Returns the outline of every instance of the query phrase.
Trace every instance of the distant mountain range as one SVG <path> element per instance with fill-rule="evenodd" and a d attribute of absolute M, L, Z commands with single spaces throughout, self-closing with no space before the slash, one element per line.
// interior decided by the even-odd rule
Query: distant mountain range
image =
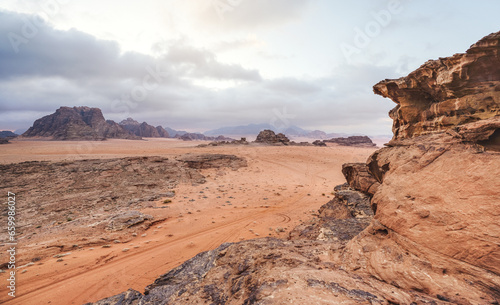
<path fill-rule="evenodd" d="M 260 131 L 265 130 L 272 130 L 273 132 L 285 134 L 288 137 L 303 137 L 315 139 L 327 139 L 331 138 L 344 136 L 348 136 L 350 134 L 336 133 L 326 133 L 322 131 L 318 130 L 306 130 L 301 128 L 297 126 L 291 126 L 285 129 L 281 128 L 277 128 L 270 124 L 251 124 L 247 125 L 224 127 L 207 131 L 203 134 L 208 135 L 221 135 L 228 136 L 251 135 L 257 135 Z"/>
<path fill-rule="evenodd" d="M 31 128 L 22 134 L 21 138 L 37 138 L 57 140 L 102 140 L 110 138 L 125 139 L 142 139 L 143 137 L 162 138 L 179 138 L 185 140 L 205 140 L 209 141 L 218 140 L 233 140 L 225 137 L 208 137 L 200 133 L 189 133 L 185 131 L 178 131 L 168 127 L 164 128 L 161 126 L 152 126 L 145 122 L 141 123 L 131 118 L 128 118 L 118 123 L 111 120 L 105 120 L 101 110 L 98 108 L 92 108 L 84 106 L 78 107 L 61 107 L 52 114 L 48 115 L 36 120 Z M 12 137 L 17 135 L 9 131 L 5 131 L 0 134 L 0 138 L 5 137 Z"/>
<path fill-rule="evenodd" d="M 149 125 L 145 122 L 140 123 L 130 117 L 118 123 L 111 120 L 105 120 L 100 108 L 80 107 L 61 107 L 54 113 L 43 117 L 35 121 L 32 127 L 22 134 L 21 138 L 37 137 L 58 140 L 102 140 L 110 138 L 129 139 L 156 138 L 176 138 L 186 140 L 229 141 L 233 138 L 250 136 L 259 134 L 263 130 L 271 130 L 277 133 L 282 133 L 291 138 L 307 138 L 321 140 L 349 136 L 353 134 L 335 133 L 326 133 L 320 130 L 306 130 L 296 126 L 291 126 L 285 129 L 276 127 L 270 124 L 254 124 L 226 127 L 210 130 L 204 133 L 190 133 L 186 131 L 180 131 L 167 127 Z M 9 131 L 0 133 L 0 137 L 14 137 L 14 133 Z"/>

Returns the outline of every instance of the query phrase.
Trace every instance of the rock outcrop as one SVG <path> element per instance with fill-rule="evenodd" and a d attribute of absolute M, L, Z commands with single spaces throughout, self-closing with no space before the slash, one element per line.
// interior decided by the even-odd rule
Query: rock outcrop
<path fill-rule="evenodd" d="M 372 219 L 374 214 L 370 205 L 370 196 L 352 188 L 347 184 L 336 186 L 335 191 L 334 198 L 319 209 L 316 217 L 296 227 L 290 232 L 289 239 L 295 240 L 298 239 L 321 240 L 327 241 L 343 245 L 363 231 L 369 224 Z"/>
<path fill-rule="evenodd" d="M 498 59 L 500 32 L 483 38 L 464 54 L 428 62 L 408 76 L 397 80 L 386 80 L 374 86 L 375 92 L 392 98 L 398 106 L 390 113 L 394 123 L 394 137 L 389 146 L 374 153 L 367 162 L 370 173 L 380 184 L 371 200 L 376 214 L 370 226 L 349 243 L 342 255 L 342 262 L 353 270 L 360 269 L 383 281 L 405 289 L 418 290 L 455 304 L 497 304 L 500 299 L 500 156 L 498 148 L 500 124 L 499 106 L 500 66 Z"/>
<path fill-rule="evenodd" d="M 393 120 L 393 127 L 394 139 L 409 138 L 425 134 L 442 131 L 464 124 L 494 117 L 500 115 L 500 87 L 499 83 L 500 71 L 500 32 L 489 35 L 472 45 L 466 53 L 456 54 L 452 57 L 430 60 L 409 75 L 395 80 L 384 80 L 374 86 L 374 93 L 390 98 L 398 105 L 390 112 L 390 116 Z"/>
<path fill-rule="evenodd" d="M 340 145 L 345 146 L 353 146 L 368 147 L 372 147 L 376 146 L 368 136 L 350 136 L 346 138 L 342 137 L 336 138 L 334 138 L 327 140 L 323 140 L 323 143 L 331 143 Z"/>
<path fill-rule="evenodd" d="M 55 113 L 41 118 L 35 121 L 32 127 L 27 130 L 21 137 L 26 138 L 34 137 L 39 138 L 44 138 L 56 140 L 104 140 L 109 138 L 132 139 L 141 139 L 132 134 L 113 121 L 105 120 L 100 109 L 96 108 L 82 107 L 60 107 Z"/>
<path fill-rule="evenodd" d="M 155 127 L 146 123 L 147 122 L 140 123 L 129 117 L 118 124 L 131 133 L 139 137 L 147 137 L 154 138 L 163 137 L 168 138 L 169 136 L 168 132 L 164 128 L 160 126 Z"/>
<path fill-rule="evenodd" d="M 358 190 L 371 196 L 376 192 L 380 184 L 376 179 L 369 171 L 369 167 L 364 163 L 350 163 L 342 165 L 342 172 L 348 183 L 353 189 Z"/>
<path fill-rule="evenodd" d="M 261 131 L 258 135 L 255 141 L 257 143 L 261 143 L 273 145 L 288 145 L 290 144 L 290 140 L 282 133 L 275 134 L 275 132 L 271 130 L 266 129 L 266 130 Z"/>

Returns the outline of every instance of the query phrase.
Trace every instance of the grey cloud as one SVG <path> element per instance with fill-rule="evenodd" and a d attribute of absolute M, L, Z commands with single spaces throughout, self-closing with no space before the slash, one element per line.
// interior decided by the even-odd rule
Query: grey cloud
<path fill-rule="evenodd" d="M 301 94 L 306 94 L 317 93 L 323 89 L 319 86 L 311 82 L 303 81 L 293 78 L 283 78 L 279 79 L 272 80 L 267 82 L 266 87 L 270 89 L 288 94 L 294 95 L 298 94 L 303 95 Z"/>
<path fill-rule="evenodd" d="M 214 53 L 206 50 L 197 49 L 187 45 L 177 43 L 169 47 L 166 58 L 170 61 L 182 64 L 189 64 L 189 66 L 183 66 L 185 72 L 195 77 L 205 77 L 217 79 L 245 80 L 250 81 L 261 81 L 261 76 L 257 70 L 248 70 L 237 64 L 226 64 L 218 62 Z"/>
<path fill-rule="evenodd" d="M 85 105 L 101 108 L 106 118 L 118 121 L 129 116 L 153 124 L 201 131 L 222 126 L 255 123 L 269 123 L 278 113 L 287 112 L 294 116 L 289 123 L 305 127 L 354 125 L 369 126 L 378 123 L 393 105 L 386 100 L 387 107 L 383 106 L 371 92 L 371 85 L 384 78 L 395 76 L 395 67 L 357 66 L 338 67 L 338 72 L 327 78 L 308 80 L 296 78 L 263 79 L 257 70 L 244 69 L 241 65 L 220 63 L 212 51 L 190 46 L 186 41 L 172 41 L 167 45 L 165 56 L 158 58 L 136 53 L 121 53 L 116 43 L 97 39 L 89 35 L 75 30 L 67 31 L 57 31 L 47 25 L 40 25 L 38 34 L 22 46 L 19 53 L 15 53 L 6 39 L 8 32 L 19 32 L 25 15 L 6 12 L 1 12 L 0 43 L 0 129 L 29 127 L 35 119 L 54 112 L 57 107 Z M 146 96 L 140 101 L 130 99 L 134 88 L 144 89 L 143 79 L 148 73 L 147 68 L 157 70 L 159 66 L 162 82 L 152 90 L 145 90 Z M 195 85 L 194 81 L 207 78 L 221 80 L 237 80 L 238 85 L 217 91 Z M 390 130 L 390 124 L 379 129 Z"/>

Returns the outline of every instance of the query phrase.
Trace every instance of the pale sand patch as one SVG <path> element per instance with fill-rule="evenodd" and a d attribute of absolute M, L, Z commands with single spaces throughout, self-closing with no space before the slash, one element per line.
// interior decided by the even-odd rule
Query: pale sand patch
<path fill-rule="evenodd" d="M 146 209 L 141 211 L 159 217 L 169 217 L 166 221 L 150 228 L 144 236 L 135 236 L 129 243 L 112 244 L 111 248 L 94 247 L 75 250 L 59 262 L 54 258 L 45 259 L 26 268 L 29 272 L 17 273 L 18 295 L 15 299 L 9 299 L 4 286 L 0 287 L 0 302 L 12 304 L 81 304 L 110 296 L 131 288 L 143 292 L 145 286 L 151 283 L 160 275 L 200 252 L 215 248 L 222 243 L 269 236 L 286 238 L 293 227 L 311 217 L 311 213 L 328 201 L 334 186 L 345 182 L 340 169 L 344 162 L 364 162 L 376 148 L 328 147 L 277 147 L 229 146 L 198 148 L 194 146 L 203 142 L 186 142 L 169 139 L 147 139 L 147 141 L 111 140 L 101 142 L 15 141 L 10 144 L 0 146 L 0 163 L 40 160 L 67 160 L 123 157 L 140 155 L 173 157 L 187 153 L 218 153 L 233 154 L 247 159 L 249 166 L 236 171 L 211 169 L 202 171 L 207 178 L 207 183 L 195 186 L 182 184 L 177 187 L 175 196 L 165 209 Z M 276 233 L 277 227 L 286 228 L 286 232 Z M 1 274 L 0 280 L 5 281 L 7 274 Z M 164 205 L 160 199 L 155 205 L 160 206 Z"/>

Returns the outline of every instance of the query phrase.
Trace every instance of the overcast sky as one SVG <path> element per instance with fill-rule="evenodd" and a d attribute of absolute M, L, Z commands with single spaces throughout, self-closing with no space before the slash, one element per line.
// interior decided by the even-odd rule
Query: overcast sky
<path fill-rule="evenodd" d="M 373 94 L 372 86 L 380 80 L 405 76 L 429 59 L 444 57 L 467 50 L 469 46 L 487 34 L 500 30 L 500 1 L 361 0 L 357 1 L 307 0 L 147 0 L 140 1 L 98 0 L 1 0 L 0 5 L 0 130 L 30 127 L 35 119 L 53 112 L 61 106 L 88 106 L 101 108 L 105 118 L 119 121 L 129 117 L 152 124 L 193 131 L 204 131 L 218 127 L 256 123 L 271 123 L 280 126 L 292 125 L 329 132 L 363 133 L 371 135 L 390 134 L 392 122 L 386 113 L 396 104 Z"/>

